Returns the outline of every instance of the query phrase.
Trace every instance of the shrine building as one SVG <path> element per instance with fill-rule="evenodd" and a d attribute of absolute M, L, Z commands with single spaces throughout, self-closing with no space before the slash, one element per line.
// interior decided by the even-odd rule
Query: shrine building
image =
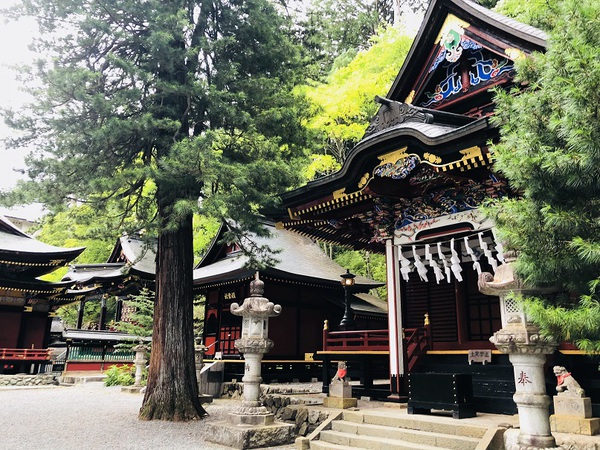
<path fill-rule="evenodd" d="M 72 284 L 68 282 L 48 282 L 39 278 L 67 264 L 81 253 L 85 248 L 61 248 L 43 243 L 22 232 L 4 217 L 0 215 L 0 374 L 29 373 L 36 373 L 43 370 L 45 365 L 50 364 L 51 356 L 48 349 L 52 320 L 61 305 L 73 302 L 73 298 L 68 295 L 67 290 Z"/>
<path fill-rule="evenodd" d="M 352 150 L 337 173 L 312 181 L 300 188 L 281 195 L 282 207 L 278 213 L 269 214 L 278 227 L 319 241 L 386 254 L 389 334 L 390 396 L 405 397 L 407 373 L 416 372 L 472 373 L 474 394 L 480 411 L 514 413 L 516 409 L 512 399 L 515 389 L 510 362 L 488 340 L 502 326 L 499 298 L 481 294 L 476 283 L 481 272 L 493 273 L 504 260 L 502 245 L 496 240 L 493 223 L 478 210 L 487 199 L 515 195 L 502 175 L 494 171 L 490 144 L 499 141 L 499 131 L 490 118 L 494 112 L 493 89 L 525 88 L 515 83 L 515 61 L 545 50 L 546 34 L 540 30 L 503 16 L 469 0 L 432 0 L 413 44 L 390 90 L 374 100 L 381 105 L 362 138 Z M 593 362 L 572 347 L 564 346 L 554 357 L 578 375 L 598 408 L 600 391 L 590 378 Z M 316 355 L 327 361 L 336 349 L 338 358 L 346 358 L 351 369 L 353 352 L 347 348 L 345 356 L 339 355 L 340 348 L 326 343 Z M 554 389 L 554 376 L 548 373 L 548 392 Z"/>

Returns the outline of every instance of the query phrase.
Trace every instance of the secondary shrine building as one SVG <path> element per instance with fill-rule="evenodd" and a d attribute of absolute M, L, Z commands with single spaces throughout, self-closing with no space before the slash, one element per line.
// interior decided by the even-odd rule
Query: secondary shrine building
<path fill-rule="evenodd" d="M 73 298 L 68 294 L 67 290 L 71 283 L 56 283 L 45 281 L 39 278 L 66 264 L 78 256 L 85 248 L 60 248 L 43 243 L 22 232 L 0 215 L 0 374 L 11 374 L 23 372 L 35 373 L 51 361 L 51 355 L 48 349 L 52 320 L 59 306 L 73 302 Z"/>
<path fill-rule="evenodd" d="M 545 49 L 546 35 L 540 30 L 500 15 L 468 0 L 432 0 L 420 29 L 405 61 L 389 92 L 376 99 L 380 107 L 360 142 L 350 152 L 340 171 L 282 195 L 283 206 L 280 212 L 273 215 L 278 227 L 323 241 L 386 254 L 387 268 L 390 379 L 392 395 L 405 394 L 406 374 L 410 372 L 467 372 L 473 374 L 473 388 L 481 411 L 514 412 L 512 369 L 505 354 L 501 355 L 488 340 L 501 326 L 499 298 L 480 294 L 477 285 L 478 273 L 493 272 L 503 261 L 503 248 L 495 238 L 493 225 L 478 209 L 486 199 L 513 195 L 506 181 L 493 170 L 493 157 L 489 145 L 499 139 L 499 132 L 490 119 L 494 112 L 492 88 L 508 89 L 515 86 L 515 61 Z M 571 350 L 555 355 L 575 373 L 588 371 L 583 356 L 576 367 L 570 358 L 578 352 Z M 600 393 L 597 386 L 587 385 L 585 391 Z M 548 376 L 549 390 L 555 382 L 551 372 Z M 590 378 L 582 372 L 577 379 Z"/>

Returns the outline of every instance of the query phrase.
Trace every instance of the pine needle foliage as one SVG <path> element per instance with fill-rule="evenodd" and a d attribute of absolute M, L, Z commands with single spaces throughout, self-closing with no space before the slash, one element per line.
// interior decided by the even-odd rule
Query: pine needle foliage
<path fill-rule="evenodd" d="M 19 185 L 15 193 L 0 197 L 5 201 L 25 198 L 40 201 L 53 210 L 64 209 L 69 202 L 86 202 L 100 212 L 108 207 L 120 207 L 124 218 L 134 217 L 136 231 L 142 228 L 158 238 L 152 354 L 147 388 L 140 414 L 140 419 L 184 421 L 198 419 L 206 414 L 198 399 L 194 364 L 192 267 L 193 263 L 192 213 L 196 212 L 219 219 L 233 219 L 243 232 L 263 229 L 256 213 L 263 207 L 273 206 L 276 194 L 299 182 L 299 160 L 303 160 L 306 136 L 301 122 L 307 109 L 302 98 L 293 94 L 295 86 L 303 80 L 301 50 L 293 41 L 291 25 L 268 0 L 23 0 L 6 16 L 29 16 L 37 19 L 41 34 L 33 46 L 39 58 L 26 74 L 26 86 L 33 95 L 31 104 L 19 111 L 3 111 L 6 122 L 21 133 L 12 146 L 34 148 L 27 161 L 29 181 Z"/>
<path fill-rule="evenodd" d="M 501 142 L 493 148 L 496 158 L 495 167 L 505 175 L 521 197 L 498 202 L 490 209 L 502 238 L 510 248 L 518 250 L 517 271 L 526 283 L 535 286 L 556 286 L 566 296 L 526 301 L 527 310 L 546 332 L 559 338 L 573 340 L 582 348 L 589 351 L 600 351 L 600 313 L 596 292 L 600 271 L 600 62 L 598 50 L 600 46 L 600 3 L 592 0 L 568 0 L 557 5 L 558 11 L 545 53 L 521 60 L 518 66 L 519 77 L 525 92 L 497 93 L 496 123 L 501 126 Z M 572 303 L 573 295 L 580 300 Z"/>

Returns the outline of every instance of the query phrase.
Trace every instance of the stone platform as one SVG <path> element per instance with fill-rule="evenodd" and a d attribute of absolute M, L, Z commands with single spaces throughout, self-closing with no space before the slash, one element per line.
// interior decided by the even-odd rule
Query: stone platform
<path fill-rule="evenodd" d="M 270 424 L 259 426 L 248 424 L 234 424 L 229 421 L 220 421 L 206 424 L 209 431 L 209 441 L 237 449 L 246 449 L 266 447 L 288 444 L 293 442 L 294 438 L 294 426 L 286 423 L 274 422 Z"/>

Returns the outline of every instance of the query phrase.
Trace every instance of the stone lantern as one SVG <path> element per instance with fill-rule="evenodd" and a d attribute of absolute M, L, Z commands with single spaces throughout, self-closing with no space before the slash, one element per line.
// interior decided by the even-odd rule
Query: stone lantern
<path fill-rule="evenodd" d="M 268 414 L 266 408 L 260 404 L 261 363 L 263 355 L 271 350 L 274 344 L 268 337 L 268 318 L 278 316 L 281 312 L 281 306 L 274 304 L 262 296 L 264 292 L 264 284 L 258 277 L 258 273 L 250 285 L 250 297 L 246 298 L 241 306 L 236 303 L 232 304 L 230 308 L 232 314 L 242 316 L 242 329 L 241 338 L 235 341 L 235 346 L 244 356 L 245 364 L 243 380 L 244 392 L 242 406 L 238 411 L 242 423 L 268 423 L 273 421 L 272 415 Z"/>
<path fill-rule="evenodd" d="M 273 347 L 274 342 L 268 338 L 268 318 L 278 316 L 281 312 L 281 306 L 274 304 L 264 297 L 264 284 L 256 274 L 255 280 L 250 283 L 250 297 L 246 298 L 242 304 L 233 303 L 230 308 L 232 314 L 242 316 L 242 329 L 241 338 L 235 341 L 235 346 L 244 357 L 245 363 L 243 381 L 243 399 L 242 404 L 230 413 L 226 422 L 218 422 L 208 425 L 211 430 L 209 440 L 221 444 L 240 449 L 264 447 L 285 444 L 292 440 L 293 425 L 275 422 L 274 415 L 260 402 L 261 365 L 262 357 Z"/>
<path fill-rule="evenodd" d="M 517 301 L 507 297 L 513 292 L 529 295 L 540 295 L 548 292 L 540 289 L 526 288 L 514 272 L 513 265 L 517 255 L 509 253 L 505 255 L 505 263 L 499 266 L 495 274 L 482 273 L 479 278 L 479 289 L 483 294 L 498 296 L 500 301 L 502 328 L 489 339 L 501 352 L 507 354 L 513 366 L 516 391 L 513 398 L 518 407 L 520 430 L 516 445 L 507 446 L 507 450 L 561 448 L 556 446 L 555 440 L 551 433 L 549 415 L 550 397 L 546 394 L 544 366 L 548 355 L 553 353 L 557 346 L 556 342 L 541 335 L 538 327 L 527 319 L 526 315 Z"/>
<path fill-rule="evenodd" d="M 146 365 L 147 361 L 145 356 L 147 349 L 146 345 L 140 344 L 132 348 L 135 352 L 134 364 L 135 366 L 135 376 L 134 387 L 141 387 L 141 383 L 143 374 L 143 370 Z"/>

